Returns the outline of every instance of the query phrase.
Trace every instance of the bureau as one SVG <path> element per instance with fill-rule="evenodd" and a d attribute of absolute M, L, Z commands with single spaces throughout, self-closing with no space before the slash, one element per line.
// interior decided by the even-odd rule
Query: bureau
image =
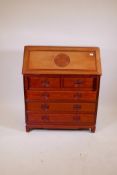
<path fill-rule="evenodd" d="M 93 132 L 95 132 L 96 126 L 97 111 L 98 105 L 99 89 L 101 72 L 100 53 L 99 48 L 95 47 L 74 47 L 40 46 L 25 46 L 24 51 L 24 56 L 22 72 L 23 73 L 24 87 L 25 109 L 25 114 L 26 130 L 27 132 L 33 129 L 89 129 Z"/>

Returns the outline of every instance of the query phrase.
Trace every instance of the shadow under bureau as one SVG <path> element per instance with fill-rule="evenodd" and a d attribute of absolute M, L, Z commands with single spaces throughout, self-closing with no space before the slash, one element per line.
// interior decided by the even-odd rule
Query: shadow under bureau
<path fill-rule="evenodd" d="M 40 46 L 25 46 L 24 51 L 23 71 L 24 87 L 25 107 L 25 111 L 26 131 L 30 131 L 32 129 L 42 128 L 47 129 L 90 129 L 91 132 L 95 132 L 97 111 L 98 104 L 99 88 L 101 72 L 101 68 L 99 48 L 95 47 L 74 47 Z"/>

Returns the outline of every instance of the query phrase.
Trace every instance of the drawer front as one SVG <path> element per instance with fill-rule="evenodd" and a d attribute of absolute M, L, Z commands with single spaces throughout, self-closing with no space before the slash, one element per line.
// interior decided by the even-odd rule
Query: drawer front
<path fill-rule="evenodd" d="M 32 102 L 28 102 L 26 105 L 28 111 L 33 111 L 37 112 L 35 111 L 42 113 L 49 113 L 54 112 L 52 113 L 61 112 L 65 113 L 70 112 L 74 113 L 79 112 L 83 112 L 94 113 L 96 109 L 96 104 L 94 103 L 46 103 Z"/>
<path fill-rule="evenodd" d="M 80 88 L 93 89 L 93 83 L 94 79 L 92 78 L 64 78 L 63 82 L 63 86 L 66 88 Z"/>
<path fill-rule="evenodd" d="M 34 89 L 43 88 L 47 89 L 45 88 L 56 88 L 60 87 L 60 78 L 53 78 L 39 77 L 29 77 L 29 89 Z"/>
<path fill-rule="evenodd" d="M 26 96 L 27 100 L 35 100 L 46 101 L 59 100 L 63 101 L 61 100 L 69 100 L 76 101 L 80 100 L 89 101 L 94 101 L 95 103 L 96 99 L 96 92 L 91 92 L 87 91 L 89 92 L 83 91 L 45 91 L 47 92 L 41 91 L 35 91 L 27 90 L 26 92 Z"/>
<path fill-rule="evenodd" d="M 46 123 L 44 122 L 49 123 L 94 123 L 95 121 L 95 115 L 91 114 L 61 114 L 63 115 L 57 114 L 46 114 L 32 113 L 28 113 L 27 116 L 27 121 L 30 123 Z"/>

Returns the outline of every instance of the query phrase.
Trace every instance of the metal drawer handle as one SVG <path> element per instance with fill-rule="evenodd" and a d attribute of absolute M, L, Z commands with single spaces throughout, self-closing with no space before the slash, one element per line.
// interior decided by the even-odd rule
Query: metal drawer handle
<path fill-rule="evenodd" d="M 44 99 L 48 99 L 49 98 L 49 94 L 47 93 L 43 93 L 42 96 Z"/>
<path fill-rule="evenodd" d="M 84 81 L 79 79 L 80 80 L 75 80 L 74 83 L 75 86 L 80 85 L 84 83 Z"/>
<path fill-rule="evenodd" d="M 81 109 L 81 105 L 79 104 L 75 104 L 74 106 L 73 104 L 73 109 L 77 110 Z"/>
<path fill-rule="evenodd" d="M 41 118 L 42 120 L 47 121 L 49 120 L 49 116 L 45 115 L 44 114 Z"/>
<path fill-rule="evenodd" d="M 80 93 L 75 93 L 74 96 L 75 99 L 77 99 L 81 98 L 82 94 Z"/>
<path fill-rule="evenodd" d="M 48 80 L 45 80 L 41 81 L 42 88 L 43 87 L 49 87 L 50 84 Z"/>
<path fill-rule="evenodd" d="M 49 109 L 49 105 L 47 104 L 41 104 L 41 109 L 45 111 L 47 111 Z"/>
<path fill-rule="evenodd" d="M 74 117 L 73 115 L 73 120 L 78 121 L 80 120 L 80 116 L 79 115 L 75 115 Z"/>

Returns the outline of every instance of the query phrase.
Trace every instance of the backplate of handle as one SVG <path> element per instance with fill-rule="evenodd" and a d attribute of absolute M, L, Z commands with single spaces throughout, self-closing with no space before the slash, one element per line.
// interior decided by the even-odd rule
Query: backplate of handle
<path fill-rule="evenodd" d="M 77 99 L 81 98 L 82 94 L 80 93 L 76 93 L 73 95 L 75 99 Z"/>
<path fill-rule="evenodd" d="M 79 79 L 77 80 L 75 80 L 74 83 L 75 87 L 76 87 L 83 84 L 85 82 L 83 80 Z"/>
<path fill-rule="evenodd" d="M 79 104 L 74 104 L 73 107 L 73 109 L 77 110 L 81 109 L 81 105 Z"/>
<path fill-rule="evenodd" d="M 42 115 L 41 119 L 44 121 L 48 121 L 49 120 L 49 116 L 47 115 Z"/>
<path fill-rule="evenodd" d="M 43 104 L 41 104 L 41 109 L 45 111 L 47 111 L 49 109 L 49 105 L 45 103 Z"/>
<path fill-rule="evenodd" d="M 46 93 L 42 93 L 42 97 L 47 100 L 49 98 L 49 94 L 45 92 Z"/>
<path fill-rule="evenodd" d="M 78 115 L 74 115 L 73 118 L 74 121 L 79 121 L 80 120 L 80 116 Z"/>
<path fill-rule="evenodd" d="M 41 81 L 42 88 L 43 87 L 49 87 L 50 84 L 48 80 L 45 80 Z"/>

